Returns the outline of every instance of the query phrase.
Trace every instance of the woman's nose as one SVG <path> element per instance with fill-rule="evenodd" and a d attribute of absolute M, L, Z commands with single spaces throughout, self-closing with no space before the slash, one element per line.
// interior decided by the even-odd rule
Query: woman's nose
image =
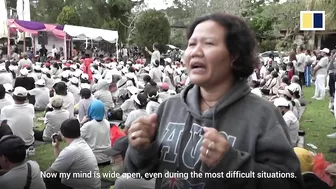
<path fill-rule="evenodd" d="M 199 44 L 198 44 L 192 49 L 191 53 L 191 57 L 202 57 L 203 55 L 203 50 L 201 45 Z"/>

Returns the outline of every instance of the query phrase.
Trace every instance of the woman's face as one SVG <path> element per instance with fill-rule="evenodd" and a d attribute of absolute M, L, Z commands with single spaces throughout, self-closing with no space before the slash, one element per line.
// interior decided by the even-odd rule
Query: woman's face
<path fill-rule="evenodd" d="M 226 33 L 225 29 L 215 22 L 213 21 L 206 21 L 197 25 L 190 39 L 189 38 L 188 46 L 185 52 L 185 60 L 186 66 L 189 72 L 190 82 L 197 85 L 202 86 L 210 86 L 216 84 L 222 83 L 228 78 L 232 77 L 231 60 L 230 55 L 226 46 L 225 42 L 224 37 Z"/>

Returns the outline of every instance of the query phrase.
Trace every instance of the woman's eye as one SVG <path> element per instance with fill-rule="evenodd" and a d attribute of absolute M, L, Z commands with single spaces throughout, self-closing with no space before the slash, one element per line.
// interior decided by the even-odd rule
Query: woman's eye
<path fill-rule="evenodd" d="M 192 42 L 191 42 L 187 45 L 190 46 L 196 46 L 196 43 Z"/>
<path fill-rule="evenodd" d="M 207 42 L 204 44 L 209 45 L 213 45 L 215 44 L 211 42 Z"/>

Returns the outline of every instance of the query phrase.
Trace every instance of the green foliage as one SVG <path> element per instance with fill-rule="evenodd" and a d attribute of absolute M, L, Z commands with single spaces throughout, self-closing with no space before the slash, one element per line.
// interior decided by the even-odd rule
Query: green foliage
<path fill-rule="evenodd" d="M 274 40 L 263 40 L 260 44 L 261 52 L 274 50 L 276 46 L 276 43 L 278 43 Z"/>
<path fill-rule="evenodd" d="M 57 18 L 57 22 L 58 24 L 67 25 L 65 24 L 72 25 L 80 25 L 80 18 L 77 12 L 74 8 L 69 6 L 65 6 L 62 11 Z"/>
<path fill-rule="evenodd" d="M 162 45 L 166 45 L 169 41 L 170 35 L 170 25 L 167 18 L 164 13 L 159 11 L 153 10 L 148 10 L 140 15 L 136 22 L 135 26 L 137 31 L 135 36 L 135 40 L 137 44 L 142 46 L 146 46 L 151 49 L 153 43 L 157 42 Z"/>

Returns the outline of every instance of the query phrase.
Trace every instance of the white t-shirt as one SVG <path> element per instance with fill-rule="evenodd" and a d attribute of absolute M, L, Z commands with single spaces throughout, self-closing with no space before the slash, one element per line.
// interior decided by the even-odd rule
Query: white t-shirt
<path fill-rule="evenodd" d="M 63 104 L 62 109 L 68 110 L 68 111 L 70 114 L 70 118 L 74 118 L 74 98 L 72 93 L 70 92 L 68 92 L 66 96 L 58 95 L 56 95 L 54 96 L 58 96 L 62 98 L 63 100 Z M 52 107 L 51 104 L 51 98 L 50 101 L 48 105 L 48 107 Z"/>
<path fill-rule="evenodd" d="M 6 189 L 23 189 L 26 183 L 27 178 L 27 174 L 28 168 L 27 164 L 28 162 L 31 166 L 31 175 L 32 179 L 31 182 L 30 189 L 46 189 L 46 187 L 42 177 L 41 176 L 41 171 L 38 163 L 34 161 L 28 161 L 23 163 L 15 167 L 10 170 L 4 175 L 0 177 L 0 184 L 1 188 Z"/>
<path fill-rule="evenodd" d="M 35 113 L 34 110 L 34 106 L 30 104 L 26 103 L 24 104 L 16 104 L 5 106 L 5 107 L 1 109 L 1 120 L 6 120 L 14 135 L 18 136 L 23 139 L 23 140 L 28 147 L 34 143 L 34 134 L 33 130 Z"/>
<path fill-rule="evenodd" d="M 147 104 L 146 108 L 146 112 L 150 115 L 154 113 L 156 113 L 156 112 L 160 105 L 158 102 L 153 101 L 149 101 Z"/>
<path fill-rule="evenodd" d="M 35 108 L 38 110 L 45 110 L 48 104 L 50 99 L 49 96 L 49 89 L 45 87 L 38 87 L 29 91 L 29 94 L 33 96 L 35 96 Z"/>
<path fill-rule="evenodd" d="M 157 83 L 161 82 L 162 74 L 163 74 L 159 68 L 155 67 L 150 70 L 149 75 L 153 81 L 155 81 Z"/>
<path fill-rule="evenodd" d="M 324 57 L 320 59 L 320 62 L 319 60 L 317 64 L 320 68 L 320 69 L 316 71 L 316 75 L 327 75 L 327 67 L 329 62 L 329 58 L 328 57 Z"/>
<path fill-rule="evenodd" d="M 119 107 L 122 109 L 123 113 L 123 119 L 125 122 L 127 118 L 130 113 L 130 111 L 131 113 L 134 109 L 135 111 L 134 102 L 132 99 L 128 99 Z"/>
<path fill-rule="evenodd" d="M 104 151 L 110 148 L 111 148 L 110 131 L 110 126 L 109 122 L 105 119 L 103 121 L 99 122 L 95 120 L 92 120 L 84 124 L 81 128 L 81 137 L 85 140 L 92 150 L 96 158 L 98 163 L 103 163 L 111 161 L 111 158 L 104 153 L 102 152 Z"/>
<path fill-rule="evenodd" d="M 18 65 L 20 69 L 24 67 L 32 67 L 33 65 L 32 61 L 29 59 L 21 59 L 18 63 Z"/>
<path fill-rule="evenodd" d="M 95 174 L 99 173 L 99 170 L 96 158 L 90 147 L 81 137 L 72 141 L 70 145 L 64 148 L 51 166 L 51 169 L 56 171 L 60 173 L 70 173 L 70 179 L 62 178 L 62 184 L 66 185 L 75 189 L 101 189 L 101 182 L 100 178 L 92 176 L 89 178 L 86 177 L 82 178 L 73 178 L 79 173 L 88 173 Z"/>
<path fill-rule="evenodd" d="M 53 59 L 54 57 L 55 59 L 55 54 L 59 53 L 58 52 L 57 48 L 53 48 L 51 51 Z"/>
<path fill-rule="evenodd" d="M 80 100 L 81 96 L 80 98 L 80 91 L 79 87 L 78 87 L 74 85 L 70 84 L 69 88 L 68 86 L 68 91 L 72 93 L 74 97 L 74 103 L 77 104 Z"/>
<path fill-rule="evenodd" d="M 288 127 L 288 129 L 290 137 L 291 142 L 293 146 L 296 146 L 298 140 L 299 122 L 297 118 L 292 111 L 287 111 L 283 116 L 284 119 Z"/>
<path fill-rule="evenodd" d="M 0 111 L 1 113 L 1 109 L 6 106 L 9 105 L 15 104 L 14 103 L 14 101 L 11 95 L 7 94 L 6 94 L 4 99 L 0 99 Z"/>
<path fill-rule="evenodd" d="M 151 58 L 151 62 L 152 64 L 155 63 L 155 59 L 156 60 L 160 61 L 160 52 L 157 50 L 156 50 L 152 53 Z"/>
<path fill-rule="evenodd" d="M 2 73 L 0 73 L 0 84 L 8 84 L 6 83 L 13 85 L 14 83 L 14 81 L 12 73 L 4 72 Z"/>
<path fill-rule="evenodd" d="M 43 133 L 43 140 L 46 141 L 51 141 L 51 137 L 54 133 L 58 133 L 60 130 L 61 125 L 65 120 L 69 119 L 69 117 L 70 115 L 68 111 L 63 109 L 59 110 L 56 110 L 55 108 L 55 110 L 51 112 L 47 112 L 45 116 L 45 129 Z"/>
<path fill-rule="evenodd" d="M 296 55 L 297 61 L 294 65 L 296 70 L 296 71 L 300 72 L 304 72 L 305 71 L 304 68 L 305 70 L 306 55 L 303 53 L 298 54 Z"/>
<path fill-rule="evenodd" d="M 138 110 L 134 110 L 131 112 L 129 114 L 126 121 L 125 122 L 125 127 L 128 127 L 129 128 L 133 122 L 139 118 L 144 116 L 148 116 L 149 115 L 146 110 L 142 109 L 136 109 Z"/>

